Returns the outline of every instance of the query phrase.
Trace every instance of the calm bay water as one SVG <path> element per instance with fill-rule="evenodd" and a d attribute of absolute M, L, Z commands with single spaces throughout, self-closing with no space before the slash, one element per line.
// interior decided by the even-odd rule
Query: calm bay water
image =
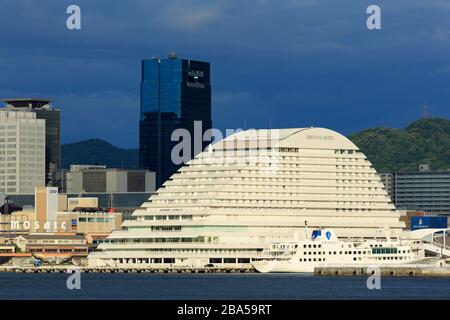
<path fill-rule="evenodd" d="M 68 290 L 66 284 L 68 274 L 30 274 L 0 273 L 0 299 L 165 299 L 319 299 L 450 299 L 450 278 L 426 277 L 382 277 L 380 290 L 369 290 L 366 286 L 367 277 L 354 276 L 338 277 L 324 277 L 289 274 L 81 274 L 81 290 Z"/>

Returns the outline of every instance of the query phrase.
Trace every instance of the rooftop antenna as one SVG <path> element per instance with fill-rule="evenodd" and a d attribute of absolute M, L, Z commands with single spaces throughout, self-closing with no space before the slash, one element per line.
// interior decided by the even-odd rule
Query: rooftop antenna
<path fill-rule="evenodd" d="M 246 116 L 244 119 L 244 129 L 246 130 L 247 129 L 246 122 Z"/>
<path fill-rule="evenodd" d="M 269 129 L 272 129 L 272 120 L 273 119 L 269 118 Z"/>
<path fill-rule="evenodd" d="M 428 107 L 426 103 L 425 103 L 422 108 L 422 117 L 423 119 L 427 119 L 429 116 L 428 111 Z"/>

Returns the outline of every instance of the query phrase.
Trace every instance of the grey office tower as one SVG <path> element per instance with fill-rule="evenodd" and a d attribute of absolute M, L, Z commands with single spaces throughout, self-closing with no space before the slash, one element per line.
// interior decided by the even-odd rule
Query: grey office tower
<path fill-rule="evenodd" d="M 61 167 L 61 145 L 60 141 L 61 137 L 60 119 L 61 115 L 60 109 L 57 109 L 52 106 L 52 100 L 48 99 L 24 98 L 18 98 L 16 99 L 3 99 L 2 101 L 6 103 L 6 110 L 13 110 L 35 112 L 37 119 L 46 119 L 45 130 L 45 163 L 46 177 L 45 182 L 47 186 L 59 186 L 60 180 L 59 171 Z"/>

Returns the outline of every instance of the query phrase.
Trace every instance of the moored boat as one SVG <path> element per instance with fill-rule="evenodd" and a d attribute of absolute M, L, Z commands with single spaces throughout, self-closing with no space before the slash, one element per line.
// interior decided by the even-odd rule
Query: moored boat
<path fill-rule="evenodd" d="M 256 270 L 263 273 L 276 272 L 313 273 L 316 267 L 337 266 L 345 267 L 346 266 L 378 266 L 410 264 L 424 259 L 424 252 L 416 247 L 413 241 L 396 238 L 391 238 L 387 235 L 385 239 L 363 239 L 341 240 L 338 238 L 333 230 L 326 229 L 324 230 L 313 230 L 310 234 L 306 231 L 308 237 L 304 239 L 287 242 L 272 243 L 270 247 L 263 254 L 264 258 L 253 263 Z"/>

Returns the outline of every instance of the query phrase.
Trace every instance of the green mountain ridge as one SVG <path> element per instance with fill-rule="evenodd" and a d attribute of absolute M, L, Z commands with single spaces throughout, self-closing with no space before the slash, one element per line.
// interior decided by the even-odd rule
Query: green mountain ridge
<path fill-rule="evenodd" d="M 138 168 L 138 164 L 139 154 L 138 149 L 125 149 L 117 147 L 101 139 L 91 139 L 62 145 L 61 149 L 62 161 L 62 168 L 67 169 L 73 164 L 100 165 L 106 165 L 107 167 L 122 168 Z"/>
<path fill-rule="evenodd" d="M 419 164 L 429 162 L 433 170 L 446 170 L 450 168 L 450 120 L 442 118 L 435 118 L 431 119 L 423 119 L 413 122 L 404 129 L 379 127 L 368 129 L 349 135 L 349 139 L 356 144 L 372 163 L 378 172 L 390 172 L 417 171 Z M 62 167 L 67 169 L 72 164 L 97 164 L 120 168 L 138 168 L 139 149 L 127 149 L 119 148 L 101 139 L 90 139 L 83 141 L 62 145 Z"/>
<path fill-rule="evenodd" d="M 423 119 L 413 122 L 404 129 L 390 128 L 377 128 L 367 129 L 349 136 L 349 139 L 358 146 L 371 162 L 378 172 L 394 172 L 417 171 L 419 164 L 428 162 L 433 170 L 446 170 L 450 168 L 450 120 L 442 118 L 434 118 L 432 119 Z"/>

